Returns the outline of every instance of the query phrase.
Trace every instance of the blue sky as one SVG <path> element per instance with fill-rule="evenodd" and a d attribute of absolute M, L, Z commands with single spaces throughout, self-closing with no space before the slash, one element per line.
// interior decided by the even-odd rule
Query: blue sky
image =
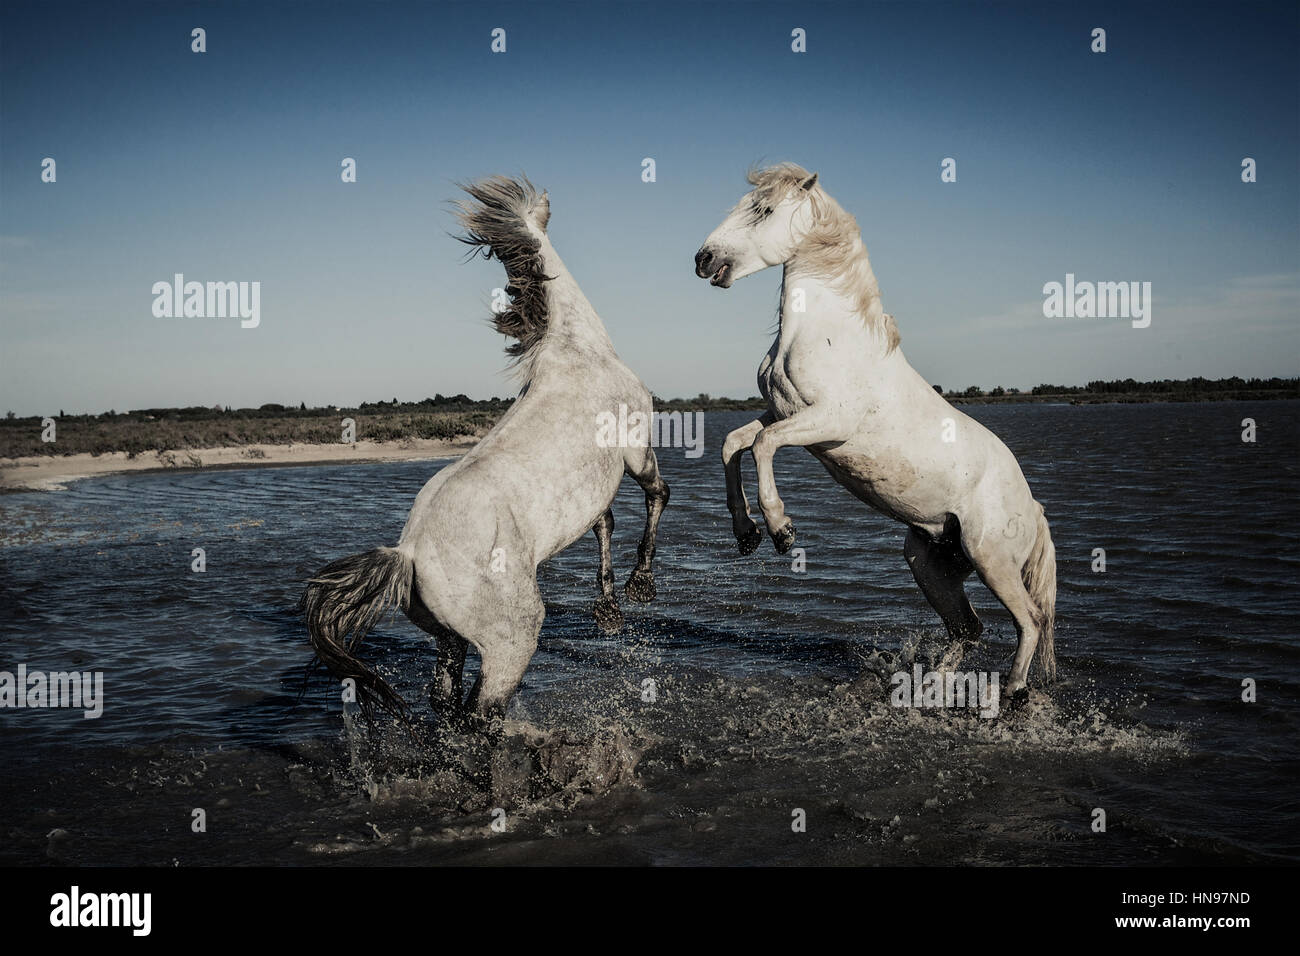
<path fill-rule="evenodd" d="M 693 253 L 744 190 L 743 171 L 752 162 L 791 159 L 819 172 L 823 186 L 857 217 L 907 357 L 929 380 L 947 387 L 1081 383 L 1094 378 L 1297 375 L 1300 352 L 1300 24 L 1296 4 L 604 4 L 6 3 L 0 13 L 0 409 L 36 414 L 177 405 L 342 404 L 463 392 L 475 397 L 513 394 L 500 338 L 485 325 L 491 289 L 503 283 L 499 264 L 465 260 L 448 208 L 457 180 L 523 171 L 552 195 L 552 240 L 602 316 L 621 355 L 659 395 L 755 395 L 754 372 L 772 337 L 779 273 L 771 269 L 721 292 L 692 275 Z M 1152 327 L 1105 319 L 1044 319 L 1042 286 L 1070 272 L 1082 280 L 1152 282 Z M 242 330 L 237 319 L 155 319 L 151 286 L 179 272 L 197 281 L 261 281 L 261 326 Z M 357 159 L 358 183 L 339 181 L 343 156 Z M 207 29 L 207 53 L 190 52 L 190 29 Z M 492 28 L 507 29 L 507 53 L 489 52 Z M 940 183 L 942 158 L 957 159 L 957 183 Z M 793 27 L 807 30 L 807 54 L 789 51 Z M 1258 183 L 1241 183 L 1240 161 L 1257 160 Z M 1090 31 L 1107 29 L 1107 53 L 1090 52 Z M 40 182 L 41 160 L 57 160 L 57 183 Z M 657 182 L 641 182 L 642 157 L 656 159 Z"/>

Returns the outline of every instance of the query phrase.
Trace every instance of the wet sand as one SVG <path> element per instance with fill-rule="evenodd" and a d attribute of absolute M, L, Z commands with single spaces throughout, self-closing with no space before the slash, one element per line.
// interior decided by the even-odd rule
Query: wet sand
<path fill-rule="evenodd" d="M 124 452 L 95 455 L 84 453 L 62 456 L 34 456 L 18 458 L 0 458 L 0 493 L 30 491 L 62 491 L 70 481 L 113 473 L 260 467 L 430 459 L 459 457 L 472 448 L 478 439 L 467 437 L 458 440 L 408 439 L 397 441 L 318 444 L 254 445 L 160 451 L 129 456 Z"/>

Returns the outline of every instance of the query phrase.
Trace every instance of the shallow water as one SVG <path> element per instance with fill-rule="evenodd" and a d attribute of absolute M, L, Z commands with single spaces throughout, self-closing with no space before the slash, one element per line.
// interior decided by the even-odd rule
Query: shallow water
<path fill-rule="evenodd" d="M 901 558 L 904 529 L 849 497 L 800 449 L 778 455 L 777 480 L 807 556 L 803 572 L 765 543 L 752 557 L 734 552 L 717 446 L 750 412 L 706 415 L 704 456 L 658 452 L 673 497 L 661 528 L 655 604 L 625 604 L 626 630 L 607 637 L 594 626 L 595 538 L 585 538 L 541 571 L 548 617 L 502 744 L 430 728 L 423 747 L 393 726 L 344 725 L 336 684 L 319 674 L 297 699 L 310 651 L 292 610 L 305 577 L 333 558 L 396 540 L 416 491 L 444 462 L 136 474 L 75 481 L 63 492 L 0 496 L 0 669 L 103 671 L 104 715 L 93 721 L 70 709 L 0 709 L 0 862 L 89 864 L 547 862 L 762 863 L 1294 863 L 1300 856 L 1295 790 L 1300 703 L 1297 402 L 1253 404 L 967 407 L 1010 445 L 1049 516 L 1058 552 L 1058 652 L 1064 679 L 1022 711 L 987 721 L 963 712 L 894 709 L 872 671 L 941 656 L 946 640 Z M 421 701 L 434 664 L 430 642 L 400 616 L 374 633 L 366 647 L 409 700 Z M 1007 669 L 1015 631 L 992 595 L 976 582 L 967 588 L 988 629 L 960 669 Z M 640 491 L 628 480 L 616 505 L 615 562 L 621 581 L 631 568 L 644 515 Z M 1257 443 L 1240 441 L 1244 417 L 1258 422 Z M 1242 679 L 1257 681 L 1258 702 L 1241 702 Z M 191 548 L 205 549 L 207 571 L 191 572 Z M 1093 548 L 1106 549 L 1107 572 L 1092 571 Z M 1094 807 L 1106 810 L 1106 833 L 1091 831 Z M 206 811 L 207 833 L 191 831 L 193 809 Z M 791 830 L 796 809 L 805 812 L 806 833 Z M 643 701 L 644 680 L 655 681 L 655 701 Z"/>

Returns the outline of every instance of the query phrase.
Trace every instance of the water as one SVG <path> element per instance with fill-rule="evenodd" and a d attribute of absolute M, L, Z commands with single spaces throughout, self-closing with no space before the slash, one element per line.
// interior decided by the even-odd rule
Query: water
<path fill-rule="evenodd" d="M 900 554 L 905 529 L 849 497 L 806 452 L 788 448 L 777 457 L 777 480 L 807 556 L 802 574 L 767 543 L 752 557 L 734 552 L 717 447 L 750 413 L 707 415 L 705 456 L 659 451 L 673 497 L 661 527 L 656 603 L 624 606 L 628 627 L 612 638 L 594 628 L 596 545 L 591 535 L 542 569 L 547 615 L 538 652 L 510 712 L 512 737 L 493 752 L 476 737 L 447 733 L 419 746 L 394 727 L 345 726 L 336 684 L 318 674 L 298 700 L 310 651 L 292 610 L 305 577 L 333 558 L 397 540 L 415 493 L 442 462 L 137 474 L 76 481 L 64 492 L 0 496 L 0 669 L 103 671 L 105 711 L 97 721 L 70 710 L 0 710 L 0 862 L 93 864 L 550 862 L 651 863 L 1049 863 L 1120 864 L 1291 862 L 1300 858 L 1295 792 L 1300 695 L 1297 402 L 1187 405 L 1007 406 L 966 409 L 1009 443 L 1050 518 L 1059 556 L 1058 651 L 1064 679 L 1023 711 L 988 721 L 964 713 L 894 710 L 870 676 L 870 653 L 933 660 L 947 642 Z M 399 615 L 366 645 L 408 699 L 422 702 L 434 661 L 429 641 Z M 988 629 L 962 668 L 1007 669 L 1016 637 L 1006 614 L 977 582 L 967 588 Z M 631 568 L 644 514 L 640 491 L 628 480 L 616 504 L 615 562 L 621 582 Z M 1258 421 L 1257 443 L 1241 442 L 1242 418 Z M 191 549 L 205 549 L 207 572 L 191 572 Z M 1257 682 L 1258 702 L 1241 702 L 1243 678 Z M 1106 573 L 1092 571 L 1094 548 L 1106 549 Z M 1106 811 L 1106 833 L 1092 832 L 1095 808 Z M 192 831 L 195 808 L 206 812 L 206 833 Z M 645 679 L 655 681 L 655 702 L 642 700 Z M 807 817 L 806 833 L 791 829 L 798 809 Z"/>

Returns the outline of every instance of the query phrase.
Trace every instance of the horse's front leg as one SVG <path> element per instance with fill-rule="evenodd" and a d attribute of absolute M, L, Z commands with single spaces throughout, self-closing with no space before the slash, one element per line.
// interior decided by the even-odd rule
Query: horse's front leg
<path fill-rule="evenodd" d="M 832 413 L 824 412 L 816 406 L 811 406 L 790 417 L 782 419 L 764 427 L 753 441 L 752 450 L 757 472 L 760 507 L 777 552 L 783 554 L 789 551 L 795 540 L 794 524 L 785 513 L 783 503 L 777 491 L 772 464 L 775 452 L 782 447 L 811 445 L 844 440 L 848 432 Z"/>
<path fill-rule="evenodd" d="M 656 547 L 657 530 L 661 515 L 669 499 L 669 487 L 659 474 L 657 459 L 652 448 L 629 448 L 624 470 L 641 486 L 645 493 L 647 516 L 646 524 L 638 550 L 638 562 L 625 585 L 625 594 L 630 600 L 638 602 L 650 602 L 657 594 L 653 576 L 652 563 Z"/>
<path fill-rule="evenodd" d="M 753 553 L 761 542 L 762 533 L 752 519 L 743 486 L 741 472 L 741 461 L 744 451 L 751 447 L 755 438 L 764 427 L 772 423 L 774 419 L 770 411 L 764 413 L 760 418 L 728 434 L 722 449 L 722 456 L 726 478 L 727 504 L 733 520 L 733 532 L 742 555 Z"/>

